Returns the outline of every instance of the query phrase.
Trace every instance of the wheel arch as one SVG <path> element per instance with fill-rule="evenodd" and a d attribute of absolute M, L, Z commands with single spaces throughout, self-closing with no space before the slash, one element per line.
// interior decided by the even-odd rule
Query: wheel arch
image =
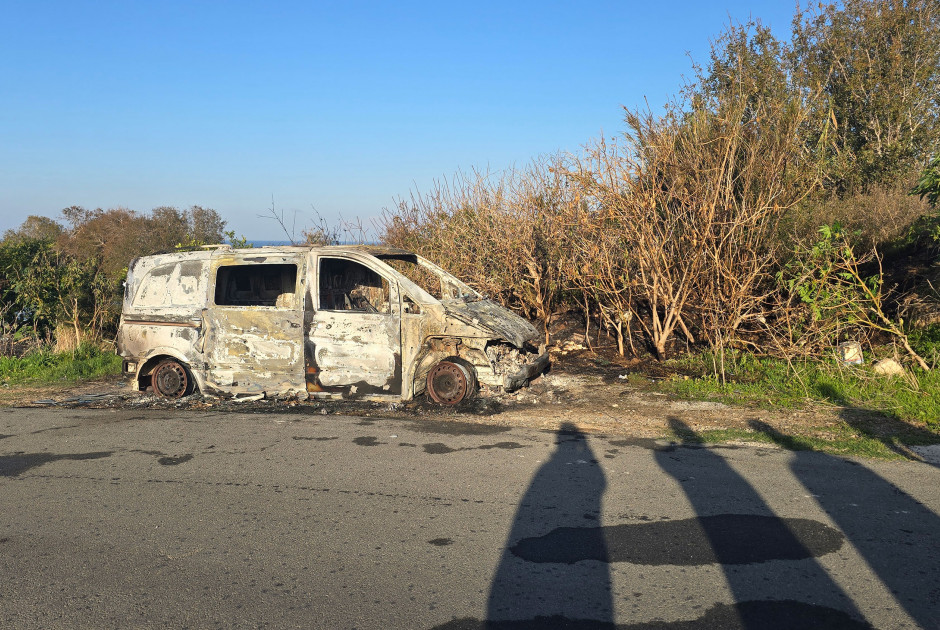
<path fill-rule="evenodd" d="M 473 369 L 478 387 L 480 383 L 479 377 L 481 368 L 487 369 L 490 365 L 483 350 L 476 343 L 470 344 L 468 339 L 432 337 L 426 340 L 412 364 L 414 366 L 411 375 L 411 396 L 415 397 L 426 392 L 426 379 L 429 372 L 437 363 L 450 359 L 457 359 L 463 362 Z M 436 342 L 445 341 L 444 347 L 435 348 Z"/>
<path fill-rule="evenodd" d="M 159 347 L 152 350 L 140 365 L 137 371 L 135 379 L 135 386 L 138 391 L 143 391 L 150 386 L 150 377 L 154 369 L 159 363 L 165 359 L 173 359 L 178 361 L 184 365 L 188 370 L 193 379 L 197 390 L 201 392 L 205 392 L 205 382 L 202 374 L 198 370 L 194 369 L 193 361 L 182 353 L 172 348 L 164 347 Z"/>

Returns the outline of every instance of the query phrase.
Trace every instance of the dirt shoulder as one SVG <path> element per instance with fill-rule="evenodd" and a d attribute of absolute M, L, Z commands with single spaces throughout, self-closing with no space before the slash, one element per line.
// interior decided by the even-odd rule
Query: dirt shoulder
<path fill-rule="evenodd" d="M 569 423 L 584 431 L 627 439 L 652 441 L 664 448 L 676 443 L 758 444 L 800 450 L 820 450 L 831 454 L 896 459 L 926 459 L 940 464 L 940 445 L 940 435 L 921 426 L 866 409 L 828 405 L 808 401 L 799 409 L 764 406 L 727 405 L 713 400 L 685 400 L 670 394 L 664 380 L 698 376 L 650 358 L 640 359 L 620 356 L 612 339 L 595 333 L 589 343 L 577 318 L 557 319 L 550 371 L 533 381 L 529 387 L 511 394 L 477 397 L 450 409 L 429 402 L 423 397 L 407 403 L 374 403 L 355 401 L 239 400 L 204 397 L 198 394 L 174 402 L 131 390 L 121 378 L 65 384 L 0 388 L 0 406 L 29 407 L 151 408 L 163 410 L 266 413 L 329 414 L 453 421 L 483 425 L 516 426 L 552 430 Z"/>
<path fill-rule="evenodd" d="M 529 387 L 509 395 L 481 396 L 451 409 L 420 400 L 397 404 L 342 401 L 256 400 L 241 401 L 206 397 L 197 394 L 177 401 L 161 400 L 147 393 L 133 392 L 121 378 L 55 385 L 4 387 L 0 392 L 0 406 L 26 407 L 141 408 L 269 413 L 336 414 L 437 420 L 446 419 L 483 424 L 550 429 L 569 423 L 587 431 L 638 439 L 695 440 L 707 435 L 708 441 L 750 441 L 748 434 L 829 437 L 834 441 L 855 431 L 865 435 L 881 434 L 903 444 L 904 439 L 895 439 L 900 428 L 895 421 L 874 414 L 838 407 L 809 406 L 800 410 L 731 406 L 712 401 L 678 399 L 657 390 L 657 380 L 667 377 L 658 366 L 604 357 L 578 350 L 554 357 L 552 370 L 534 381 Z M 911 452 L 902 448 L 899 453 L 909 457 Z M 781 440 L 757 439 L 762 442 Z"/>

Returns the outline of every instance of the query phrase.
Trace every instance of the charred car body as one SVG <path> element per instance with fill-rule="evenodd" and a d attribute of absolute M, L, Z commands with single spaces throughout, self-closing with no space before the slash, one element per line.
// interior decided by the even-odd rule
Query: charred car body
<path fill-rule="evenodd" d="M 242 249 L 220 246 L 209 250 L 147 256 L 133 260 L 129 267 L 117 343 L 126 375 L 132 376 L 136 388 L 174 399 L 197 390 L 214 395 L 264 394 L 268 396 L 307 395 L 311 397 L 407 400 L 426 391 L 436 401 L 454 405 L 479 389 L 510 391 L 523 386 L 548 366 L 548 357 L 537 330 L 524 319 L 491 302 L 442 269 L 411 252 L 382 246 L 269 247 Z"/>

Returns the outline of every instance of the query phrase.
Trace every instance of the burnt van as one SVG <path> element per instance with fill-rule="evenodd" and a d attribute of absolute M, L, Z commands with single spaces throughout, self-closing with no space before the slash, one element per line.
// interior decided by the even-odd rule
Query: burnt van
<path fill-rule="evenodd" d="M 173 399 L 195 392 L 225 396 L 257 395 L 378 400 L 408 400 L 425 393 L 436 402 L 454 405 L 481 390 L 513 392 L 547 369 L 548 356 L 537 329 L 524 319 L 490 301 L 452 275 L 410 251 L 381 246 L 286 246 L 237 249 L 225 245 L 199 251 L 139 257 L 129 265 L 117 342 L 124 370 L 136 389 Z"/>

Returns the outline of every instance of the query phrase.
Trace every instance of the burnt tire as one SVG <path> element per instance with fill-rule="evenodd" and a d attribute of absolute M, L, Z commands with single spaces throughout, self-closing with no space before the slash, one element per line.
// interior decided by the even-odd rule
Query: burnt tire
<path fill-rule="evenodd" d="M 194 389 L 193 379 L 187 367 L 182 363 L 173 359 L 167 359 L 160 362 L 151 373 L 151 383 L 155 394 L 163 398 L 176 399 L 192 393 Z"/>
<path fill-rule="evenodd" d="M 448 405 L 455 405 L 471 397 L 476 393 L 477 381 L 473 367 L 465 361 L 455 358 L 439 361 L 429 372 L 427 378 L 427 392 L 429 397 L 437 403 Z"/>

